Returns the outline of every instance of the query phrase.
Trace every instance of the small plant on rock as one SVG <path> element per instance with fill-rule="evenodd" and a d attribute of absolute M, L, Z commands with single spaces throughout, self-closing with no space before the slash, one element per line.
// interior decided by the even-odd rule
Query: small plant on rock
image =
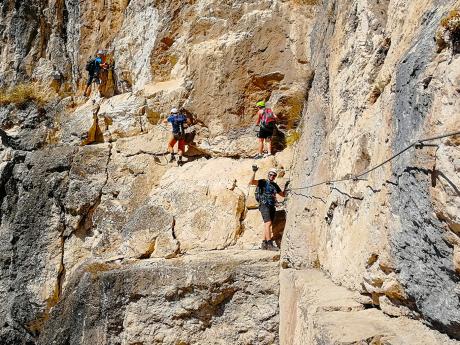
<path fill-rule="evenodd" d="M 448 47 L 451 46 L 454 52 L 458 52 L 460 43 L 460 10 L 454 10 L 449 12 L 449 14 L 442 19 L 439 27 L 436 33 L 435 39 L 438 47 L 438 52 L 439 52 Z"/>
<path fill-rule="evenodd" d="M 288 146 L 292 146 L 300 139 L 301 135 L 300 131 L 298 130 L 290 130 L 287 135 L 286 138 L 286 145 Z"/>

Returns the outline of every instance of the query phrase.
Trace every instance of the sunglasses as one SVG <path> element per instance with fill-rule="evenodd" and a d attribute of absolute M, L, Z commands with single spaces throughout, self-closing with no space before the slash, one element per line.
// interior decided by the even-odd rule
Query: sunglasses
<path fill-rule="evenodd" d="M 277 176 L 277 174 L 269 173 L 268 176 L 273 177 Z"/>

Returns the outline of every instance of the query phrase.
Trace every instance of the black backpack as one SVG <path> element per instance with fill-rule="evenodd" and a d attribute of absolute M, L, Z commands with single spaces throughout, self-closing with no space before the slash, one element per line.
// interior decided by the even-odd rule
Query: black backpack
<path fill-rule="evenodd" d="M 261 187 L 260 188 L 259 184 L 258 184 L 255 190 L 255 197 L 256 201 L 260 203 L 262 201 L 264 193 L 268 183 L 269 183 L 266 179 L 265 181 L 265 186 Z"/>
<path fill-rule="evenodd" d="M 88 60 L 86 64 L 86 68 L 85 66 L 86 71 L 90 72 L 94 71 L 95 65 L 95 58 L 92 58 Z"/>

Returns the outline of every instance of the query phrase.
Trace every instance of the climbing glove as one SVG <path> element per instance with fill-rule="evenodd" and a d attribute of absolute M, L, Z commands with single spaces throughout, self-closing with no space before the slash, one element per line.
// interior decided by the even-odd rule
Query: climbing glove
<path fill-rule="evenodd" d="M 287 180 L 284 187 L 284 191 L 287 192 L 289 191 L 289 188 L 288 187 L 290 183 L 289 179 L 288 182 Z"/>
<path fill-rule="evenodd" d="M 253 172 L 257 172 L 258 170 L 258 166 L 256 165 L 252 165 L 252 170 Z"/>

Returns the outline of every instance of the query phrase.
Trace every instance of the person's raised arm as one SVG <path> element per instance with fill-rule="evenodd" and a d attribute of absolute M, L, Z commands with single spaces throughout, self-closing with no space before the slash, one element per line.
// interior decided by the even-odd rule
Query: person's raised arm
<path fill-rule="evenodd" d="M 256 185 L 258 184 L 258 180 L 255 179 L 255 175 L 258 169 L 259 168 L 255 165 L 253 165 L 252 168 L 253 173 L 251 178 L 249 182 L 249 185 Z"/>

